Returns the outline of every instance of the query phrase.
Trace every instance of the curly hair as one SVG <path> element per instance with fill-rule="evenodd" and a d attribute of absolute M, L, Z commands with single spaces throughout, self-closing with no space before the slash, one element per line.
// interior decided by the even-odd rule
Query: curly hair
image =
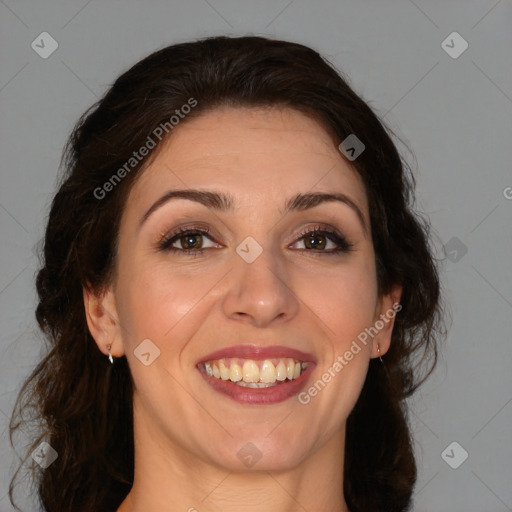
<path fill-rule="evenodd" d="M 366 150 L 351 164 L 361 177 L 368 197 L 379 293 L 384 294 L 397 284 L 402 285 L 401 312 L 396 318 L 385 366 L 372 359 L 361 394 L 347 421 L 344 469 L 344 495 L 352 512 L 408 511 L 416 479 L 416 466 L 405 401 L 434 369 L 443 326 L 439 276 L 431 249 L 429 224 L 414 211 L 414 177 L 393 143 L 390 132 L 336 69 L 313 50 L 300 44 L 257 37 L 215 37 L 166 47 L 140 61 L 117 79 L 104 96 L 80 118 L 65 147 L 62 163 L 63 177 L 52 203 L 45 235 L 43 261 L 37 277 L 38 304 L 35 317 L 49 344 L 46 355 L 21 387 L 10 423 L 11 445 L 15 431 L 32 426 L 38 430 L 10 484 L 10 498 L 14 506 L 14 486 L 33 449 L 45 440 L 58 452 L 58 460 L 44 470 L 30 466 L 40 503 L 47 512 L 82 512 L 115 510 L 130 490 L 134 476 L 133 385 L 126 357 L 111 366 L 96 345 L 87 327 L 83 299 L 83 286 L 99 291 L 108 284 L 115 268 L 119 225 L 128 192 L 162 143 L 147 157 L 140 160 L 104 198 L 94 192 L 111 178 L 159 126 L 192 97 L 198 103 L 181 123 L 219 106 L 288 107 L 318 120 L 337 145 L 352 133 L 365 143 Z"/>

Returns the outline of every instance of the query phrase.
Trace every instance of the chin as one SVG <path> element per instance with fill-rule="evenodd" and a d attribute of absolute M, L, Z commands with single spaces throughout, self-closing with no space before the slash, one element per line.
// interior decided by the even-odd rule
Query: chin
<path fill-rule="evenodd" d="M 290 434 L 282 435 L 276 435 L 271 438 L 266 434 L 240 436 L 235 440 L 231 438 L 229 442 L 225 443 L 224 448 L 211 454 L 215 464 L 233 472 L 256 471 L 271 471 L 275 472 L 292 470 L 298 466 L 306 457 L 310 449 L 297 441 L 297 437 Z"/>

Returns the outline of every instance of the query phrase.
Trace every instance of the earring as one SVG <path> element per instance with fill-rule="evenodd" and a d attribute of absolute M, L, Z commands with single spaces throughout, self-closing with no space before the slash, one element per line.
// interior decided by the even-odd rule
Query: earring
<path fill-rule="evenodd" d="M 113 364 L 114 363 L 113 358 L 113 357 L 110 351 L 111 349 L 111 345 L 109 345 L 107 346 L 108 354 L 108 358 L 111 364 Z"/>
<path fill-rule="evenodd" d="M 377 349 L 380 361 L 381 361 L 382 364 L 383 362 L 380 352 L 380 348 L 378 344 L 377 345 Z"/>

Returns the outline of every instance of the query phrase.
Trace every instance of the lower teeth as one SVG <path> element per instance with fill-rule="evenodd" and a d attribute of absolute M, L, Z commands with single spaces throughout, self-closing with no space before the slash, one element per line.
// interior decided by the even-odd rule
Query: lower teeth
<path fill-rule="evenodd" d="M 235 384 L 242 387 L 255 388 L 264 388 L 271 387 L 276 385 L 280 382 L 278 381 L 277 381 L 273 383 L 255 383 L 249 382 L 239 381 L 235 383 Z"/>

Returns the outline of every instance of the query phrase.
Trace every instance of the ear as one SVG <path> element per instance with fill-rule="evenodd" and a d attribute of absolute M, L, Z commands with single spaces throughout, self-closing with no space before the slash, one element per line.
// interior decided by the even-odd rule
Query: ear
<path fill-rule="evenodd" d="M 375 358 L 383 355 L 388 351 L 390 346 L 395 317 L 402 308 L 400 301 L 402 293 L 402 286 L 398 285 L 394 285 L 388 294 L 379 297 L 376 309 L 373 327 L 377 332 L 373 338 L 371 358 Z"/>
<path fill-rule="evenodd" d="M 83 286 L 83 296 L 87 322 L 89 330 L 97 345 L 101 352 L 108 356 L 108 346 L 110 345 L 110 351 L 113 357 L 118 357 L 124 355 L 124 349 L 121 337 L 121 331 L 117 313 L 113 290 L 109 288 L 104 291 L 97 293 L 90 288 Z"/>

